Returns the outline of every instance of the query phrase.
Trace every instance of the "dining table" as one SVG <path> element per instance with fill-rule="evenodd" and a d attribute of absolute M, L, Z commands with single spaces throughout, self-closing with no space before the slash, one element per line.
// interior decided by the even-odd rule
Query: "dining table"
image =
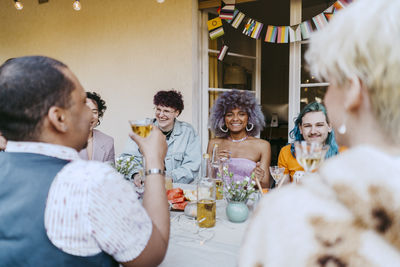
<path fill-rule="evenodd" d="M 237 262 L 240 248 L 249 219 L 242 223 L 233 223 L 228 220 L 225 210 L 228 202 L 224 200 L 216 200 L 216 223 L 214 227 L 208 228 L 201 228 L 197 226 L 196 219 L 186 216 L 183 212 L 177 211 L 170 211 L 171 224 L 169 246 L 164 260 L 160 266 L 165 267 L 178 267 L 182 266 L 199 267 L 210 267 L 237 266 Z M 179 187 L 183 189 L 193 189 L 196 185 L 174 184 L 174 187 Z"/>

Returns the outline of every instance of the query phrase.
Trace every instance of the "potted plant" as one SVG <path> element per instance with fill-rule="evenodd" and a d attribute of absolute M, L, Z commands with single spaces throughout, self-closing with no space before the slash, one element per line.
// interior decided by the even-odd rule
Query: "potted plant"
<path fill-rule="evenodd" d="M 254 175 L 253 173 L 251 177 L 246 177 L 241 181 L 236 181 L 232 178 L 234 173 L 230 173 L 224 168 L 224 195 L 228 202 L 226 209 L 227 216 L 230 221 L 238 223 L 243 222 L 247 219 L 249 212 L 246 202 L 255 191 L 255 187 L 256 183 L 253 179 Z"/>

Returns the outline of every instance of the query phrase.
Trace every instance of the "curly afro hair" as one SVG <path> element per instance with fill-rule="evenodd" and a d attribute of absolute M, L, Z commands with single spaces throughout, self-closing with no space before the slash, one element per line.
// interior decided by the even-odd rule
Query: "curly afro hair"
<path fill-rule="evenodd" d="M 229 132 L 225 133 L 219 129 L 225 125 L 224 117 L 226 113 L 236 108 L 239 108 L 247 112 L 248 116 L 248 123 L 252 123 L 254 126 L 252 130 L 247 132 L 249 136 L 255 136 L 259 134 L 261 130 L 265 127 L 265 123 L 264 116 L 259 105 L 257 104 L 254 96 L 251 92 L 247 91 L 232 90 L 221 94 L 216 101 L 211 111 L 210 123 L 210 127 L 217 137 L 221 137 L 225 138 L 229 136 Z"/>
<path fill-rule="evenodd" d="M 157 106 L 161 106 L 174 108 L 175 110 L 179 111 L 180 115 L 184 108 L 184 106 L 182 94 L 178 91 L 174 90 L 170 90 L 168 91 L 158 91 L 154 96 L 153 100 L 153 104 Z"/>
<path fill-rule="evenodd" d="M 106 112 L 107 107 L 105 101 L 102 99 L 100 95 L 95 92 L 86 92 L 87 99 L 88 98 L 93 100 L 96 102 L 98 109 L 98 115 L 99 119 L 103 117 L 105 110 Z M 98 124 L 99 125 L 100 123 L 100 119 Z"/>

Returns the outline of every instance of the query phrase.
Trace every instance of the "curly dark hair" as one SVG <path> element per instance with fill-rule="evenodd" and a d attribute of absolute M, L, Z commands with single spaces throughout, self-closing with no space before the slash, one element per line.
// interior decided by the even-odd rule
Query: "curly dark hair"
<path fill-rule="evenodd" d="M 98 109 L 98 115 L 99 119 L 103 117 L 104 113 L 105 112 L 107 108 L 106 103 L 101 97 L 98 93 L 94 92 L 86 92 L 87 98 L 94 100 L 96 102 Z M 100 119 L 98 124 L 99 125 L 100 123 Z"/>
<path fill-rule="evenodd" d="M 184 108 L 184 106 L 182 94 L 178 91 L 174 90 L 170 90 L 168 91 L 159 91 L 154 95 L 153 102 L 154 105 L 158 106 L 158 105 L 166 107 L 171 107 L 178 111 L 180 115 Z"/>
<path fill-rule="evenodd" d="M 252 123 L 254 126 L 252 130 L 248 131 L 248 135 L 253 136 L 258 135 L 265 125 L 264 116 L 259 105 L 257 104 L 254 96 L 251 92 L 247 91 L 232 90 L 221 94 L 216 101 L 211 111 L 210 122 L 210 127 L 217 137 L 221 137 L 225 138 L 229 136 L 229 132 L 226 133 L 220 130 L 225 124 L 224 118 L 226 113 L 236 108 L 240 108 L 247 112 L 248 116 L 248 123 Z"/>

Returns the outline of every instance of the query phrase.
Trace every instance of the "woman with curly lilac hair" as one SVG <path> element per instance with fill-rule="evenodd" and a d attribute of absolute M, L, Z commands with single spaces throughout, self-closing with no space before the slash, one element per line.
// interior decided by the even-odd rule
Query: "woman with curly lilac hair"
<path fill-rule="evenodd" d="M 244 91 L 232 90 L 234 91 L 225 92 L 219 96 L 212 109 L 210 121 L 210 127 L 217 137 L 209 141 L 208 148 L 208 153 L 211 154 L 215 144 L 218 144 L 220 158 L 230 158 L 229 169 L 234 175 L 234 179 L 239 180 L 254 173 L 256 177 L 260 180 L 263 187 L 269 187 L 269 175 L 268 170 L 270 163 L 271 151 L 269 142 L 256 137 L 265 125 L 264 117 L 259 105 L 256 102 L 254 95 L 248 91 Z"/>

